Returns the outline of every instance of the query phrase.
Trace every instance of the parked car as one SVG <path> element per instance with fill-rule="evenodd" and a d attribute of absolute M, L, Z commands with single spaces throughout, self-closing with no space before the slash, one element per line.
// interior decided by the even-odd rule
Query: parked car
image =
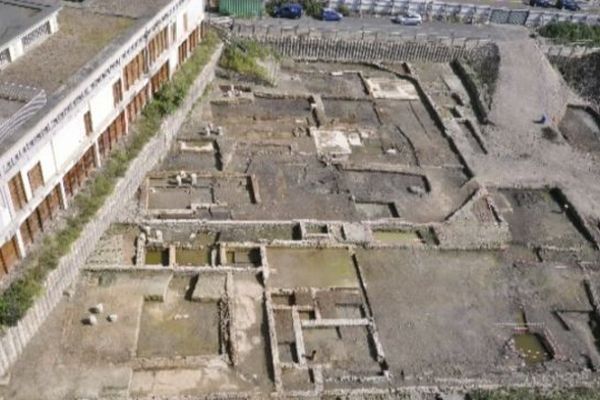
<path fill-rule="evenodd" d="M 343 18 L 342 14 L 337 11 L 330 8 L 324 8 L 322 12 L 321 19 L 324 21 L 341 21 Z"/>
<path fill-rule="evenodd" d="M 395 24 L 396 23 L 404 25 L 419 25 L 423 22 L 422 19 L 421 15 L 418 14 L 413 12 L 408 13 L 395 16 L 392 20 Z"/>
<path fill-rule="evenodd" d="M 557 9 L 565 9 L 571 11 L 580 11 L 581 7 L 577 1 L 573 0 L 557 0 L 556 5 Z"/>
<path fill-rule="evenodd" d="M 548 8 L 554 6 L 554 4 L 549 0 L 530 0 L 529 3 L 530 6 L 535 7 L 539 7 Z"/>
<path fill-rule="evenodd" d="M 303 11 L 302 5 L 295 3 L 287 3 L 289 4 L 284 4 L 280 6 L 275 9 L 274 16 L 278 18 L 283 18 L 296 19 L 301 18 Z"/>

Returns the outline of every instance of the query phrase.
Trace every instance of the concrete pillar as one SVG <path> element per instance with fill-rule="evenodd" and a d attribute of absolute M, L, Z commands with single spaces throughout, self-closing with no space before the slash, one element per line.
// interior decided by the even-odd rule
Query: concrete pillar
<path fill-rule="evenodd" d="M 25 245 L 21 234 L 20 229 L 16 229 L 15 235 L 17 246 L 18 251 L 21 258 L 25 257 L 27 253 Z"/>
<path fill-rule="evenodd" d="M 7 49 L 8 50 L 9 60 L 9 64 L 14 61 L 15 57 L 16 57 L 16 53 L 14 48 L 13 45 L 9 45 Z"/>
<path fill-rule="evenodd" d="M 13 61 L 17 58 L 23 55 L 24 51 L 21 39 L 17 41 L 13 42 L 13 44 L 9 47 L 9 51 L 11 59 L 11 61 Z"/>
<path fill-rule="evenodd" d="M 64 188 L 64 183 L 62 178 L 59 182 L 59 186 L 60 198 L 64 210 L 68 209 L 69 206 L 67 197 L 66 192 Z"/>
<path fill-rule="evenodd" d="M 29 181 L 27 173 L 22 170 L 19 173 L 22 181 L 25 194 L 27 202 L 28 202 L 32 199 L 33 195 Z"/>
<path fill-rule="evenodd" d="M 50 32 L 51 34 L 54 33 L 59 30 L 58 18 L 58 13 L 57 13 L 49 20 Z"/>
<path fill-rule="evenodd" d="M 100 168 L 102 164 L 102 163 L 100 155 L 99 148 L 97 140 L 93 143 L 94 156 L 94 160 L 96 165 L 96 168 Z"/>
<path fill-rule="evenodd" d="M 10 220 L 14 219 L 17 213 L 14 206 L 12 198 L 10 195 L 10 191 L 8 189 L 8 184 L 5 183 L 2 187 L 1 191 L 2 193 L 2 197 L 4 200 L 6 204 L 6 206 L 9 212 Z"/>

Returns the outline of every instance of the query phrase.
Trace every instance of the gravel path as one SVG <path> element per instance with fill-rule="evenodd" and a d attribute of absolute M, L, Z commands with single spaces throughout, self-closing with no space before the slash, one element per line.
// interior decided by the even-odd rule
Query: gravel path
<path fill-rule="evenodd" d="M 567 101 L 570 97 L 570 92 L 568 88 L 540 50 L 535 41 L 527 38 L 516 40 L 498 42 L 501 58 L 499 74 L 499 80 L 493 102 L 493 108 L 489 118 L 501 129 L 517 133 L 525 133 L 534 129 L 538 131 L 540 126 L 534 123 L 544 112 L 551 118 L 559 119 L 565 111 Z M 531 139 L 530 134 L 519 139 L 526 140 L 529 144 Z"/>

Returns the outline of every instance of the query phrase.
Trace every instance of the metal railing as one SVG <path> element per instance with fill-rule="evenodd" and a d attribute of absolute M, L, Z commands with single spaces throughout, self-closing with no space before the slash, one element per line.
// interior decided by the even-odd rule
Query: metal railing
<path fill-rule="evenodd" d="M 0 124 L 0 141 L 13 132 L 30 118 L 47 103 L 47 98 L 44 90 L 39 89 L 27 86 L 9 83 L 0 83 L 0 98 L 12 101 L 21 102 L 25 104 L 15 113 L 6 120 Z"/>

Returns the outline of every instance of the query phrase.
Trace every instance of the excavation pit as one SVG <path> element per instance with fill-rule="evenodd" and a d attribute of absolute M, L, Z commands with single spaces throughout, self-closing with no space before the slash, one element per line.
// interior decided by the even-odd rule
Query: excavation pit
<path fill-rule="evenodd" d="M 362 126 L 379 126 L 379 120 L 375 112 L 373 103 L 369 101 L 356 101 L 344 100 L 324 99 L 323 102 L 325 109 L 325 113 L 329 119 L 329 122 L 333 122 L 337 123 Z"/>
<path fill-rule="evenodd" d="M 357 72 L 346 72 L 338 71 L 324 72 L 302 73 L 298 74 L 304 87 L 311 93 L 319 93 L 323 96 L 337 96 L 347 98 L 366 98 L 366 92 L 362 80 Z"/>
<path fill-rule="evenodd" d="M 271 279 L 274 287 L 281 288 L 310 287 L 354 287 L 359 286 L 354 266 L 350 255 L 346 249 L 299 249 L 277 248 L 267 248 L 267 257 L 271 270 L 272 275 Z"/>
<path fill-rule="evenodd" d="M 326 375 L 332 378 L 346 375 L 353 376 L 375 376 L 381 373 L 381 369 L 377 359 L 377 354 L 375 350 L 368 331 L 366 327 L 355 326 L 351 327 L 315 328 L 302 330 L 305 346 L 305 354 L 306 362 L 310 366 L 327 364 Z"/>
<path fill-rule="evenodd" d="M 311 116 L 311 107 L 308 98 L 287 98 L 283 97 L 271 98 L 266 98 L 256 97 L 251 101 L 242 101 L 233 103 L 215 102 L 211 102 L 211 109 L 213 117 L 217 120 L 225 120 L 233 118 L 241 123 L 243 121 L 276 121 L 283 120 L 294 121 L 298 119 L 303 119 L 305 120 Z"/>
<path fill-rule="evenodd" d="M 595 111 L 582 107 L 569 106 L 563 118 L 560 122 L 559 127 L 560 131 L 570 144 L 581 151 L 588 152 L 596 152 L 600 151 L 600 117 Z"/>
<path fill-rule="evenodd" d="M 501 189 L 494 196 L 497 204 L 507 204 L 511 207 L 501 207 L 503 217 L 508 221 L 513 241 L 522 244 L 530 243 L 551 245 L 564 248 L 575 247 L 588 247 L 587 232 L 578 220 L 575 213 L 570 204 L 559 190 L 533 189 Z"/>
<path fill-rule="evenodd" d="M 145 265 L 154 265 L 169 266 L 169 249 L 151 248 L 147 248 L 145 252 Z"/>
<path fill-rule="evenodd" d="M 381 219 L 396 218 L 400 216 L 394 203 L 371 202 L 357 201 L 355 205 L 359 213 L 363 218 L 371 220 Z"/>
<path fill-rule="evenodd" d="M 282 370 L 282 377 L 283 385 L 286 390 L 293 391 L 310 391 L 314 389 L 314 384 L 311 373 L 310 369 L 291 368 L 287 368 Z"/>
<path fill-rule="evenodd" d="M 209 205 L 214 203 L 214 194 L 212 188 L 208 187 L 180 188 L 173 187 L 169 188 L 153 188 L 155 187 L 149 189 L 148 202 L 148 209 L 191 209 L 192 205 L 199 204 Z"/>
<path fill-rule="evenodd" d="M 175 251 L 175 256 L 176 264 L 180 266 L 192 266 L 211 265 L 211 249 L 209 248 L 190 249 L 186 248 L 177 248 Z"/>
<path fill-rule="evenodd" d="M 385 230 L 382 230 L 373 232 L 374 239 L 380 242 L 388 244 L 406 244 L 410 245 L 423 243 L 423 239 L 417 231 Z"/>
<path fill-rule="evenodd" d="M 365 200 L 382 202 L 395 200 L 410 199 L 422 195 L 426 195 L 429 191 L 429 185 L 426 178 L 421 175 L 379 171 L 346 171 L 346 177 L 350 188 L 354 196 L 361 201 Z"/>
<path fill-rule="evenodd" d="M 228 247 L 223 250 L 224 254 L 224 258 L 221 259 L 221 265 L 231 265 L 239 267 L 259 267 L 262 261 L 260 249 L 258 248 L 232 248 Z"/>
<path fill-rule="evenodd" d="M 181 139 L 176 142 L 168 157 L 165 162 L 168 169 L 173 170 L 180 170 L 184 169 L 191 170 L 205 170 L 203 171 L 219 170 L 221 166 L 219 149 L 216 141 L 209 139 Z"/>
<path fill-rule="evenodd" d="M 165 357 L 214 356 L 219 356 L 219 331 L 218 308 L 216 303 L 194 303 L 181 301 L 177 303 L 167 303 L 146 302 L 143 309 L 137 348 L 137 356 L 143 358 Z"/>
<path fill-rule="evenodd" d="M 147 210 L 152 213 L 175 213 L 179 210 L 184 211 L 184 215 L 192 213 L 198 210 L 207 212 L 219 219 L 219 213 L 224 214 L 228 219 L 229 203 L 237 206 L 256 203 L 260 199 L 260 195 L 250 176 L 242 174 L 202 174 L 186 171 L 182 173 L 159 173 L 147 179 L 145 187 L 145 194 L 142 198 L 145 202 Z"/>
<path fill-rule="evenodd" d="M 533 365 L 547 361 L 552 359 L 550 351 L 548 351 L 542 336 L 535 333 L 526 332 L 522 333 L 516 333 L 513 337 L 515 348 L 518 353 L 525 361 L 527 365 Z"/>

